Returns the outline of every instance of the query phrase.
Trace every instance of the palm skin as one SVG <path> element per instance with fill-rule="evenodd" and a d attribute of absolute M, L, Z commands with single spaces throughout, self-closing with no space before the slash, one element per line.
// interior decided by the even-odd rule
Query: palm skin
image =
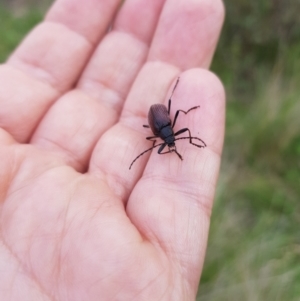
<path fill-rule="evenodd" d="M 173 300 L 195 300 L 205 254 L 210 214 L 219 167 L 224 133 L 224 92 L 219 80 L 205 68 L 209 66 L 222 24 L 224 11 L 221 1 L 201 0 L 162 1 L 127 0 L 118 11 L 119 1 L 89 0 L 84 2 L 73 0 L 57 0 L 43 22 L 34 29 L 0 69 L 0 193 L 1 199 L 0 300 Z M 201 108 L 177 119 L 176 128 L 189 127 L 194 136 L 198 136 L 206 142 L 207 148 L 199 149 L 182 140 L 175 144 L 185 159 L 181 162 L 175 154 L 159 155 L 154 151 L 141 157 L 129 171 L 129 165 L 136 156 L 152 144 L 144 138 L 151 135 L 148 129 L 143 129 L 150 104 L 167 101 L 176 79 L 180 73 L 180 82 L 173 96 L 171 116 L 179 109 L 186 110 L 199 104 Z M 112 31 L 105 32 L 113 17 Z"/>

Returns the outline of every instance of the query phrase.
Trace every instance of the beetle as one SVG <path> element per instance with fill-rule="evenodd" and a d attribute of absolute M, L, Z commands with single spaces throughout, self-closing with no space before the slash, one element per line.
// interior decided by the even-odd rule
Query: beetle
<path fill-rule="evenodd" d="M 183 157 L 178 153 L 176 148 L 175 141 L 182 139 L 189 139 L 189 143 L 197 147 L 202 148 L 206 147 L 206 143 L 201 139 L 197 137 L 192 137 L 189 128 L 184 128 L 174 133 L 173 129 L 176 123 L 180 111 L 185 114 L 186 114 L 195 109 L 200 108 L 200 106 L 196 106 L 191 108 L 187 111 L 181 110 L 177 110 L 174 118 L 173 123 L 170 117 L 171 104 L 171 100 L 174 92 L 179 82 L 179 77 L 178 77 L 168 102 L 168 108 L 162 104 L 155 104 L 150 107 L 148 115 L 148 121 L 149 125 L 142 125 L 146 128 L 151 128 L 152 132 L 155 135 L 153 136 L 146 137 L 147 140 L 153 141 L 153 146 L 139 154 L 132 162 L 129 168 L 130 169 L 136 160 L 144 154 L 149 151 L 159 146 L 158 154 L 165 154 L 175 152 L 180 159 L 183 160 Z M 186 132 L 190 133 L 188 137 L 184 137 L 176 138 L 174 137 Z M 161 138 L 164 142 L 156 145 L 156 138 Z M 200 141 L 203 143 L 200 145 L 192 142 L 192 138 Z M 168 146 L 168 150 L 164 152 L 163 151 L 167 145 Z"/>

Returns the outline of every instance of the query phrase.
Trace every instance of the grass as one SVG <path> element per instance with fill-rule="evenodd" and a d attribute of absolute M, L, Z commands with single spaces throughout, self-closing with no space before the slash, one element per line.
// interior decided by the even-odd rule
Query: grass
<path fill-rule="evenodd" d="M 36 24 L 42 19 L 42 15 L 40 11 L 36 10 L 27 11 L 18 15 L 12 13 L 8 10 L 1 6 L 0 7 L 0 18 L 1 22 L 0 39 L 1 43 L 0 44 L 0 62 L 4 62 L 8 56 L 15 48 L 21 40 L 32 28 Z"/>
<path fill-rule="evenodd" d="M 295 301 L 300 299 L 300 268 L 298 264 L 300 257 L 300 238 L 298 229 L 300 220 L 300 99 L 300 45 L 299 41 L 280 46 L 281 51 L 276 53 L 279 42 L 270 47 L 270 43 L 265 47 L 253 43 L 249 52 L 245 52 L 245 47 L 240 46 L 225 30 L 215 57 L 213 68 L 223 81 L 227 91 L 227 112 L 226 137 L 220 179 L 212 219 L 207 256 L 198 295 L 197 301 L 212 300 L 240 300 L 259 301 L 284 300 Z"/>
<path fill-rule="evenodd" d="M 223 79 L 227 92 L 227 127 L 222 166 L 212 219 L 207 256 L 197 299 L 199 301 L 262 301 L 295 301 L 300 299 L 300 241 L 299 229 L 300 221 L 300 105 L 299 98 L 300 44 L 289 45 L 283 58 L 273 57 L 273 63 L 262 61 L 263 54 L 259 53 L 259 60 L 257 54 L 241 57 L 236 46 L 223 40 L 214 60 L 213 69 Z M 0 8 L 0 18 L 2 22 L 2 29 L 0 33 L 0 61 L 3 61 L 23 37 L 42 17 L 40 12 L 30 11 L 18 17 Z"/>
<path fill-rule="evenodd" d="M 263 301 L 300 300 L 300 265 L 300 238 L 299 234 L 300 212 L 300 107 L 299 97 L 300 93 L 298 66 L 290 64 L 288 60 L 268 68 L 253 66 L 256 68 L 250 84 L 239 89 L 232 85 L 232 79 L 235 75 L 224 69 L 220 70 L 221 78 L 224 77 L 228 94 L 227 119 L 227 128 L 221 173 L 212 220 L 206 261 L 197 300 L 202 301 L 244 300 L 255 301 Z M 299 61 L 300 43 L 295 52 L 293 46 L 287 55 L 294 58 L 295 62 Z M 215 69 L 221 68 L 218 64 Z"/>

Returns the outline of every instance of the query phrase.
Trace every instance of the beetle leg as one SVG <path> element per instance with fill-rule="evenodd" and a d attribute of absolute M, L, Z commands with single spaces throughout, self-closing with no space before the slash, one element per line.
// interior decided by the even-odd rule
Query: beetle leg
<path fill-rule="evenodd" d="M 182 156 L 177 152 L 176 147 L 168 150 L 169 151 L 162 152 L 162 151 L 165 147 L 167 145 L 166 143 L 162 145 L 161 146 L 158 150 L 158 154 L 165 154 L 175 152 L 181 160 L 183 160 Z"/>
<path fill-rule="evenodd" d="M 177 118 L 179 114 L 179 112 L 183 112 L 185 114 L 189 113 L 190 111 L 195 109 L 200 108 L 200 106 L 197 106 L 190 108 L 188 111 L 178 110 L 176 112 L 172 126 L 172 128 L 174 128 Z"/>
<path fill-rule="evenodd" d="M 171 152 L 169 151 L 162 153 L 162 151 L 166 146 L 168 144 L 164 143 L 163 143 L 158 150 L 158 154 L 163 154 Z"/>
<path fill-rule="evenodd" d="M 171 103 L 171 97 L 168 102 L 168 115 L 170 115 Z"/>
<path fill-rule="evenodd" d="M 177 152 L 176 147 L 168 150 L 169 151 L 162 152 L 162 151 L 165 147 L 167 144 L 165 143 L 166 144 L 162 144 L 160 148 L 158 150 L 158 154 L 165 154 L 175 152 L 181 160 L 183 160 L 182 156 Z"/>
<path fill-rule="evenodd" d="M 152 141 L 153 141 L 153 147 L 155 146 L 156 140 L 156 139 L 153 140 L 153 138 L 157 138 L 156 136 L 149 136 L 151 137 L 146 137 L 147 140 Z"/>
<path fill-rule="evenodd" d="M 180 130 L 175 133 L 174 132 L 174 136 L 180 135 L 181 134 L 187 131 L 189 132 L 189 137 L 191 137 L 191 134 L 189 129 L 188 128 L 184 128 Z"/>
<path fill-rule="evenodd" d="M 180 135 L 181 134 L 187 131 L 189 132 L 189 137 L 185 137 L 174 139 L 176 140 L 185 139 L 189 139 L 189 143 L 194 145 L 198 147 L 205 147 L 206 145 L 204 141 L 197 137 L 192 137 L 191 134 L 190 130 L 188 128 L 184 128 L 180 130 L 175 133 L 174 136 Z M 192 142 L 192 139 L 196 139 L 201 141 L 204 145 L 199 145 Z"/>

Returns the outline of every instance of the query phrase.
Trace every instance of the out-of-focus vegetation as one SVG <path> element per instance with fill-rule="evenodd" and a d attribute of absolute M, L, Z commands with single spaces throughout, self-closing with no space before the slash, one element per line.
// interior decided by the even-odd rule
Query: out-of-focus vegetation
<path fill-rule="evenodd" d="M 227 128 L 221 172 L 212 220 L 207 256 L 197 301 L 296 301 L 300 300 L 300 157 L 300 23 L 299 16 L 300 0 L 262 0 L 258 1 L 238 0 L 225 0 L 227 15 L 224 28 L 212 67 L 224 82 L 227 93 Z M 0 8 L 1 29 L 0 34 L 0 61 L 4 60 L 22 38 L 42 17 L 41 11 L 33 9 L 27 10 L 16 5 L 11 10 Z M 16 1 L 6 0 L 10 4 Z"/>
<path fill-rule="evenodd" d="M 22 14 L 17 17 L 10 13 L 9 13 L 7 9 L 0 7 L 0 18 L 1 22 L 0 39 L 0 62 L 3 62 L 7 57 L 15 48 L 20 41 L 28 32 L 41 18 L 41 13 L 37 11 L 33 11 L 28 14 Z"/>
<path fill-rule="evenodd" d="M 298 16 L 300 9 L 300 1 L 264 0 L 257 1 L 235 0 L 225 0 L 227 14 L 225 24 L 212 68 L 223 79 L 227 92 L 227 127 L 223 159 L 219 184 L 213 214 L 207 256 L 199 290 L 197 301 L 293 301 L 300 300 L 300 174 L 300 20 Z"/>

